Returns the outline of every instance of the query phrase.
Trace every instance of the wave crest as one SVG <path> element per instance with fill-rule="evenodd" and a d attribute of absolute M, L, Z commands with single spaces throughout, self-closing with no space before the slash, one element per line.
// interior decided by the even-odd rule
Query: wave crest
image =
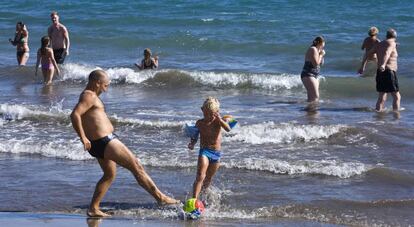
<path fill-rule="evenodd" d="M 190 71 L 170 69 L 158 70 L 150 70 L 136 71 L 131 68 L 116 67 L 105 69 L 113 83 L 121 83 L 138 84 L 150 86 L 173 87 L 182 87 L 191 86 L 195 84 L 206 86 L 221 88 L 256 88 L 269 90 L 290 89 L 297 87 L 302 87 L 302 83 L 299 76 L 290 74 L 261 74 L 247 73 L 225 72 L 195 71 Z M 86 81 L 89 74 L 92 70 L 99 69 L 99 67 L 74 64 L 69 64 L 63 65 L 63 81 L 79 80 Z"/>
<path fill-rule="evenodd" d="M 329 125 L 325 126 L 321 125 L 299 125 L 291 123 L 285 123 L 277 124 L 273 122 L 266 122 L 257 124 L 244 126 L 235 128 L 226 138 L 227 141 L 241 141 L 246 143 L 255 144 L 276 143 L 274 144 L 285 143 L 291 143 L 297 141 L 304 141 L 304 142 L 317 139 L 326 139 L 335 134 L 339 132 L 346 127 L 343 125 Z"/>

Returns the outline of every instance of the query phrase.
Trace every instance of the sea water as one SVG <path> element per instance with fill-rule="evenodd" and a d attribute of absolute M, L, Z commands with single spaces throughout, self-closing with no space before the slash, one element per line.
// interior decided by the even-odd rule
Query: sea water
<path fill-rule="evenodd" d="M 413 1 L 348 1 L 344 2 L 328 1 L 309 2 L 301 1 L 138 1 L 84 1 L 80 2 L 64 1 L 9 1 L 1 3 L 0 16 L 0 80 L 0 211 L 54 212 L 84 214 L 95 186 L 102 173 L 96 161 L 85 151 L 72 127 L 69 116 L 87 82 L 88 73 L 97 68 L 107 70 L 111 80 L 110 90 L 102 95 L 106 110 L 120 139 L 134 152 L 161 190 L 182 201 L 190 196 L 195 177 L 198 151 L 187 150 L 189 138 L 185 137 L 184 126 L 202 118 L 201 105 L 206 97 L 213 96 L 220 98 L 222 114 L 232 114 L 239 122 L 231 132 L 223 134 L 221 167 L 214 178 L 213 185 L 203 196 L 210 204 L 200 222 L 207 224 L 248 224 L 271 225 L 288 222 L 293 225 L 364 225 L 405 226 L 413 224 L 414 197 L 413 108 L 414 17 L 411 10 L 414 6 Z M 380 28 L 379 38 L 384 39 L 386 29 L 393 26 L 398 32 L 399 69 L 398 74 L 404 110 L 399 114 L 388 111 L 379 114 L 373 110 L 377 96 L 374 77 L 359 78 L 357 72 L 363 52 L 359 48 L 371 25 Z M 121 218 L 144 220 L 166 220 L 173 225 L 181 225 L 179 207 L 158 207 L 153 199 L 139 186 L 125 169 L 119 168 L 117 177 L 103 201 L 102 207 Z M 42 77 L 34 77 L 34 66 L 41 36 L 45 35 L 51 22 L 48 14 L 57 9 L 61 21 L 69 30 L 71 44 L 70 53 L 53 85 L 45 88 L 41 83 Z M 321 102 L 314 111 L 307 111 L 306 93 L 299 76 L 303 65 L 304 55 L 314 37 L 322 34 L 326 40 L 326 58 L 321 70 Z M 7 43 L 7 38 L 13 38 L 15 23 L 21 20 L 27 25 L 29 32 L 30 57 L 27 67 L 16 67 L 15 48 Z M 149 48 L 160 58 L 160 69 L 152 71 L 137 71 L 133 64 L 141 59 L 144 48 Z M 392 108 L 389 100 L 386 108 Z"/>

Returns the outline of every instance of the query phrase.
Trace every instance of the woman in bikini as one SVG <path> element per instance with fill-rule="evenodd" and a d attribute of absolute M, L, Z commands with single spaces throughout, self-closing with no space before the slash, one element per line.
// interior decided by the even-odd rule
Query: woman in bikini
<path fill-rule="evenodd" d="M 314 102 L 319 100 L 319 82 L 318 78 L 320 71 L 320 66 L 323 64 L 324 60 L 325 51 L 324 50 L 325 42 L 322 36 L 317 36 L 313 41 L 312 46 L 308 48 L 305 57 L 305 63 L 303 69 L 301 73 L 301 79 L 307 91 L 307 102 Z"/>
<path fill-rule="evenodd" d="M 16 30 L 14 39 L 9 39 L 9 42 L 14 46 L 16 46 L 16 55 L 19 66 L 21 66 L 25 65 L 29 57 L 29 53 L 28 38 L 29 33 L 26 26 L 23 22 L 19 21 L 16 25 Z"/>
<path fill-rule="evenodd" d="M 59 76 L 60 72 L 60 71 L 54 57 L 53 50 L 47 46 L 51 45 L 50 44 L 50 39 L 48 36 L 44 36 L 41 40 L 41 48 L 38 49 L 37 55 L 36 70 L 35 74 L 37 77 L 38 67 L 41 62 L 41 66 L 45 85 L 50 85 L 52 82 L 53 77 L 55 69 L 56 67 L 56 71 Z"/>

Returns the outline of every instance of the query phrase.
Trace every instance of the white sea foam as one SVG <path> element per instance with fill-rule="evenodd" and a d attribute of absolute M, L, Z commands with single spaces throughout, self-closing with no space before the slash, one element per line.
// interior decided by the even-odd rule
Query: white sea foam
<path fill-rule="evenodd" d="M 187 123 L 189 122 L 187 121 L 183 121 L 163 120 L 144 120 L 131 118 L 127 118 L 119 117 L 117 115 L 113 115 L 110 117 L 118 122 L 134 124 L 136 125 L 150 127 L 159 128 L 163 128 L 182 127 Z"/>
<path fill-rule="evenodd" d="M 149 79 L 156 77 L 158 73 L 163 73 L 163 76 L 170 74 L 171 79 L 177 78 L 178 81 L 184 74 L 199 83 L 207 86 L 220 87 L 247 87 L 267 89 L 271 90 L 284 89 L 291 89 L 295 87 L 301 87 L 302 83 L 300 79 L 297 75 L 285 74 L 278 75 L 266 74 L 247 74 L 243 73 L 221 72 L 223 73 L 204 71 L 190 71 L 166 69 L 160 70 L 151 70 L 137 71 L 131 68 L 114 67 L 114 68 L 105 69 L 107 72 L 110 78 L 114 83 L 123 82 L 134 84 L 140 84 L 147 81 Z M 88 66 L 70 63 L 65 65 L 63 69 L 64 71 L 62 79 L 65 80 L 82 80 L 86 81 L 89 74 L 92 70 L 100 68 L 95 66 Z"/>
<path fill-rule="evenodd" d="M 50 117 L 69 119 L 69 117 L 71 110 L 67 109 L 63 109 L 62 104 L 63 99 L 61 102 L 53 103 L 49 106 L 48 110 L 38 110 L 41 108 L 37 106 L 31 106 L 16 104 L 0 104 L 0 112 L 3 116 L 0 125 L 3 125 L 5 121 L 10 120 L 18 120 L 26 118 L 34 117 L 34 118 L 43 116 Z M 120 123 L 133 124 L 140 126 L 152 127 L 157 128 L 164 128 L 181 127 L 190 122 L 184 121 L 162 120 L 145 120 L 139 119 L 118 117 L 117 115 L 111 115 L 110 118 Z"/>
<path fill-rule="evenodd" d="M 21 154 L 36 154 L 47 157 L 54 158 L 63 158 L 73 160 L 86 160 L 93 159 L 88 152 L 84 151 L 82 145 L 78 139 L 73 139 L 69 140 L 59 139 L 54 138 L 53 141 L 36 141 L 36 139 L 30 137 L 23 140 L 12 139 L 0 141 L 0 152 L 6 153 Z"/>
<path fill-rule="evenodd" d="M 184 71 L 184 73 L 188 74 L 192 77 L 197 81 L 205 85 L 215 86 L 234 87 L 243 86 L 250 87 L 254 87 L 272 90 L 276 90 L 282 88 L 286 89 L 290 89 L 296 87 L 302 86 L 302 82 L 298 76 L 286 74 L 279 75 L 259 74 L 251 74 L 229 73 L 225 73 L 205 72 L 201 71 L 187 72 Z"/>
<path fill-rule="evenodd" d="M 0 104 L 0 113 L 3 114 L 4 118 L 8 120 L 19 120 L 28 117 L 39 117 L 43 116 L 54 117 L 64 117 L 68 115 L 69 110 L 62 110 L 61 103 L 57 103 L 50 106 L 48 111 L 44 110 L 34 110 L 30 108 L 37 108 L 35 107 L 29 107 L 24 105 L 16 104 Z"/>
<path fill-rule="evenodd" d="M 291 175 L 296 174 L 317 174 L 340 177 L 341 178 L 348 178 L 357 175 L 359 175 L 370 170 L 372 167 L 359 162 L 344 162 L 333 160 L 304 160 L 292 161 L 290 162 L 281 160 L 273 159 L 263 159 L 247 158 L 240 161 L 236 161 L 232 160 L 229 162 L 223 163 L 224 166 L 228 168 L 235 168 L 251 170 L 265 171 L 272 172 L 278 174 L 287 174 Z"/>
<path fill-rule="evenodd" d="M 369 171 L 372 167 L 359 162 L 345 162 L 334 160 L 303 160 L 289 161 L 273 159 L 253 158 L 246 158 L 237 160 L 223 161 L 222 166 L 226 168 L 271 172 L 277 174 L 287 174 L 291 175 L 300 174 L 317 174 L 347 178 Z M 88 153 L 83 150 L 83 146 L 77 138 L 68 140 L 55 138 L 51 141 L 40 141 L 35 138 L 30 137 L 23 139 L 12 139 L 0 141 L 0 152 L 18 154 L 36 154 L 47 157 L 58 158 L 63 158 L 71 160 L 88 160 L 93 158 Z M 178 151 L 174 157 L 169 156 L 143 153 L 139 154 L 141 163 L 146 166 L 161 167 L 192 168 L 196 167 L 196 161 L 189 161 L 189 155 Z"/>
<path fill-rule="evenodd" d="M 214 21 L 214 18 L 203 18 L 202 21 L 205 22 L 209 22 Z"/>
<path fill-rule="evenodd" d="M 321 139 L 325 139 L 337 133 L 342 129 L 347 127 L 343 125 L 300 125 L 292 123 L 285 123 L 277 124 L 273 122 L 265 122 L 261 123 L 252 125 L 248 125 L 237 127 L 230 133 L 225 138 L 226 141 L 241 141 L 247 143 L 253 144 L 276 143 L 274 144 L 283 143 L 290 143 L 296 141 L 307 141 Z"/>

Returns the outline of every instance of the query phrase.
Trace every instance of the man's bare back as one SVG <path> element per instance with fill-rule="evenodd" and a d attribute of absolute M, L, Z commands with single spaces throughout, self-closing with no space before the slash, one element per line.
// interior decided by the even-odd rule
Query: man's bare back
<path fill-rule="evenodd" d="M 367 53 L 380 42 L 376 37 L 367 37 L 364 41 L 361 48 L 364 50 L 365 48 L 365 54 L 369 54 Z M 368 56 L 368 60 L 376 60 L 377 58 L 376 54 L 375 53 Z"/>

